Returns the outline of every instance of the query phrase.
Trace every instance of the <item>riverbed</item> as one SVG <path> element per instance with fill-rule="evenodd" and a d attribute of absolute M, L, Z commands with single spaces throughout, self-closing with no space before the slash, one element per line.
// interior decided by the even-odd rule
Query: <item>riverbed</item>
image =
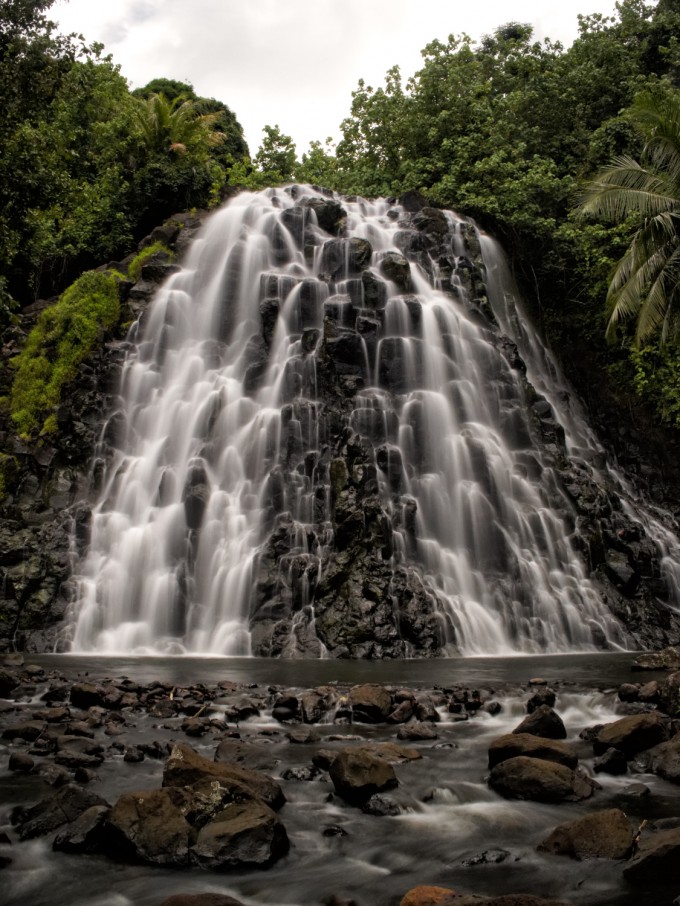
<path fill-rule="evenodd" d="M 369 906 L 396 906 L 407 889 L 424 883 L 485 895 L 519 892 L 562 899 L 575 904 L 628 906 L 672 904 L 679 890 L 660 884 L 651 892 L 631 887 L 622 877 L 622 863 L 600 860 L 581 862 L 537 852 L 536 847 L 556 825 L 594 810 L 621 807 L 635 823 L 680 816 L 679 788 L 651 774 L 597 775 L 602 788 L 587 802 L 552 805 L 504 799 L 487 787 L 487 750 L 491 740 L 514 729 L 524 717 L 533 679 L 544 678 L 557 693 L 556 706 L 584 768 L 592 773 L 592 747 L 578 736 L 587 727 L 612 721 L 627 711 L 615 692 L 621 683 L 660 678 L 664 675 L 632 673 L 633 654 L 623 654 L 371 662 L 194 658 L 107 658 L 35 655 L 30 661 L 43 669 L 15 709 L 0 712 L 1 727 L 24 720 L 46 704 L 39 698 L 54 670 L 73 680 L 128 676 L 134 683 L 168 682 L 178 689 L 195 684 L 235 683 L 257 695 L 272 695 L 275 687 L 291 690 L 370 683 L 426 691 L 465 687 L 502 706 L 497 715 L 481 709 L 465 720 L 441 707 L 436 739 L 408 742 L 423 758 L 394 766 L 400 785 L 390 795 L 400 810 L 395 816 L 368 815 L 335 796 L 327 774 L 293 780 L 289 769 L 306 769 L 319 749 L 341 745 L 344 737 L 381 741 L 395 740 L 395 725 L 334 722 L 332 716 L 315 726 L 311 741 L 294 744 L 287 737 L 292 727 L 274 720 L 270 708 L 228 727 L 230 733 L 258 747 L 260 768 L 281 782 L 287 801 L 280 814 L 292 845 L 289 854 L 266 870 L 243 870 L 222 874 L 117 863 L 104 856 L 67 855 L 51 851 L 51 836 L 20 843 L 9 819 L 14 806 L 34 803 L 53 792 L 38 775 L 9 772 L 8 759 L 16 744 L 0 741 L 0 829 L 13 843 L 0 846 L 0 854 L 13 860 L 0 874 L 4 906 L 157 906 L 173 892 L 226 892 L 248 906 L 307 906 L 331 901 Z M 123 792 L 160 787 L 163 761 L 147 758 L 137 764 L 124 761 L 123 750 L 131 744 L 182 741 L 211 760 L 221 735 L 216 729 L 196 739 L 187 739 L 177 719 L 163 719 L 141 710 L 126 715 L 121 736 L 108 738 L 99 731 L 108 753 L 89 788 L 112 803 Z"/>

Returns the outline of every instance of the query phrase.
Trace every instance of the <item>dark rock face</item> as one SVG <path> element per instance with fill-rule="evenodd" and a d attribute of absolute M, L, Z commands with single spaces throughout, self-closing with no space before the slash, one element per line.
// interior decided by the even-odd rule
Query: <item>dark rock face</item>
<path fill-rule="evenodd" d="M 298 398 L 306 371 L 290 373 L 290 401 L 282 411 L 283 455 L 269 477 L 263 539 L 255 569 L 250 617 L 253 653 L 260 656 L 382 658 L 440 656 L 446 640 L 437 588 L 425 578 L 416 554 L 417 505 L 405 492 L 407 481 L 393 441 L 395 406 L 388 401 L 382 426 L 363 424 L 354 403 L 376 374 L 380 392 L 390 396 L 406 393 L 428 362 L 422 338 L 423 308 L 411 285 L 412 265 L 431 271 L 430 255 L 440 269 L 442 284 L 453 297 L 462 284 L 468 292 L 470 316 L 482 326 L 521 381 L 531 408 L 531 430 L 517 429 L 522 444 L 537 443 L 550 459 L 559 488 L 570 504 L 563 517 L 605 602 L 641 647 L 680 642 L 680 617 L 668 606 L 659 553 L 639 525 L 624 515 L 615 487 L 599 487 L 588 470 L 567 458 L 563 432 L 550 406 L 526 380 L 526 366 L 513 342 L 500 335 L 486 297 L 479 241 L 472 224 L 458 224 L 465 254 L 453 254 L 449 218 L 413 192 L 403 197 L 405 212 L 388 211 L 387 218 L 400 218 L 395 244 L 399 251 L 380 252 L 366 239 L 346 238 L 344 205 L 320 192 L 286 210 L 272 237 L 277 264 L 288 261 L 291 241 L 308 256 L 319 252 L 323 287 L 297 275 L 268 273 L 262 276 L 258 331 L 247 342 L 246 391 L 255 395 L 262 380 L 282 303 L 294 287 L 300 293 L 299 326 L 302 361 L 316 361 L 314 403 Z M 0 508 L 0 646 L 50 651 L 73 591 L 69 582 L 69 529 L 74 524 L 77 553 L 83 553 L 88 543 L 87 473 L 91 471 L 95 490 L 115 437 L 126 428 L 116 405 L 117 379 L 130 341 L 114 335 L 80 369 L 67 402 L 58 413 L 59 431 L 51 443 L 29 448 L 16 439 L 0 415 L 0 444 L 18 464 L 8 497 Z M 184 485 L 183 502 L 187 534 L 193 541 L 202 528 L 210 484 L 204 462 L 195 460 Z M 159 256 L 146 263 L 139 284 L 123 289 L 126 319 L 142 317 L 158 284 L 177 267 Z M 213 351 L 216 361 L 234 332 L 233 308 L 228 302 L 242 274 L 244 245 L 237 243 L 230 254 L 224 282 L 224 303 Z M 304 475 L 314 500 L 310 531 L 301 551 L 289 503 Z M 394 284 L 414 334 L 408 345 L 385 330 L 387 283 Z M 157 234 L 181 253 L 200 224 L 200 217 L 182 216 Z M 304 457 L 295 431 L 304 423 L 320 438 L 317 452 Z M 102 411 L 110 415 L 92 469 L 88 461 L 100 434 Z M 509 565 L 500 557 L 487 568 L 507 574 Z M 314 219 L 325 236 L 310 236 Z M 17 351 L 15 339 L 7 347 L 10 355 Z M 400 544 L 404 553 L 395 561 L 393 555 Z M 426 463 L 427 449 L 416 451 Z"/>

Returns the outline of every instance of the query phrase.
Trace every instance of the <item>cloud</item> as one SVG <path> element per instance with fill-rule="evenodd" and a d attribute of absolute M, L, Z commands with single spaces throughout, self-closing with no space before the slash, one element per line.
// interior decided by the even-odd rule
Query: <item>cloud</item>
<path fill-rule="evenodd" d="M 65 29 L 81 31 L 88 40 L 101 40 L 135 88 L 158 76 L 190 81 L 199 94 L 216 97 L 231 106 L 242 124 L 253 153 L 259 145 L 264 124 L 277 124 L 296 141 L 298 152 L 305 151 L 310 140 L 338 134 L 338 125 L 349 112 L 352 93 L 360 77 L 376 88 L 391 65 L 400 64 L 405 79 L 421 67 L 420 50 L 433 39 L 467 31 L 475 40 L 510 20 L 534 23 L 537 38 L 548 36 L 569 43 L 577 35 L 577 14 L 581 9 L 581 0 L 564 0 L 560 7 L 548 6 L 541 0 L 513 0 L 512 9 L 502 0 L 463 5 L 446 0 L 273 0 L 131 0 L 119 0 L 114 4 L 94 3 L 90 0 L 72 0 L 53 9 Z M 589 9 L 611 14 L 615 0 L 590 0 Z"/>

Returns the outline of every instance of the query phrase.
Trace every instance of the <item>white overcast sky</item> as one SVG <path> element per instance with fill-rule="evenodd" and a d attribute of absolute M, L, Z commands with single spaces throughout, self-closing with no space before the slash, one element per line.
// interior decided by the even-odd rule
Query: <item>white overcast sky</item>
<path fill-rule="evenodd" d="M 260 145 L 264 124 L 278 125 L 295 140 L 299 156 L 313 139 L 338 138 L 340 121 L 349 113 L 352 92 L 361 78 L 374 87 L 382 84 L 386 70 L 398 63 L 405 79 L 419 69 L 422 61 L 420 52 L 431 40 L 465 32 L 476 40 L 508 21 L 530 22 L 538 39 L 549 37 L 568 46 L 578 34 L 577 14 L 613 14 L 616 0 L 465 0 L 232 0 L 57 0 L 48 15 L 66 32 L 81 32 L 88 42 L 101 41 L 134 89 L 159 76 L 191 82 L 199 95 L 216 98 L 228 104 L 242 124 L 252 155 Z"/>

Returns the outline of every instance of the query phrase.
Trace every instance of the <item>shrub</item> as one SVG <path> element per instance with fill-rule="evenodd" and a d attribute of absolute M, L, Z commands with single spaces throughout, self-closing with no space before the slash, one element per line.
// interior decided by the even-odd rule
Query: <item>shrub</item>
<path fill-rule="evenodd" d="M 172 260 L 173 254 L 162 242 L 158 241 L 143 249 L 133 258 L 128 267 L 128 277 L 131 281 L 136 282 L 140 279 L 143 265 L 152 257 L 159 252 L 164 252 Z"/>

